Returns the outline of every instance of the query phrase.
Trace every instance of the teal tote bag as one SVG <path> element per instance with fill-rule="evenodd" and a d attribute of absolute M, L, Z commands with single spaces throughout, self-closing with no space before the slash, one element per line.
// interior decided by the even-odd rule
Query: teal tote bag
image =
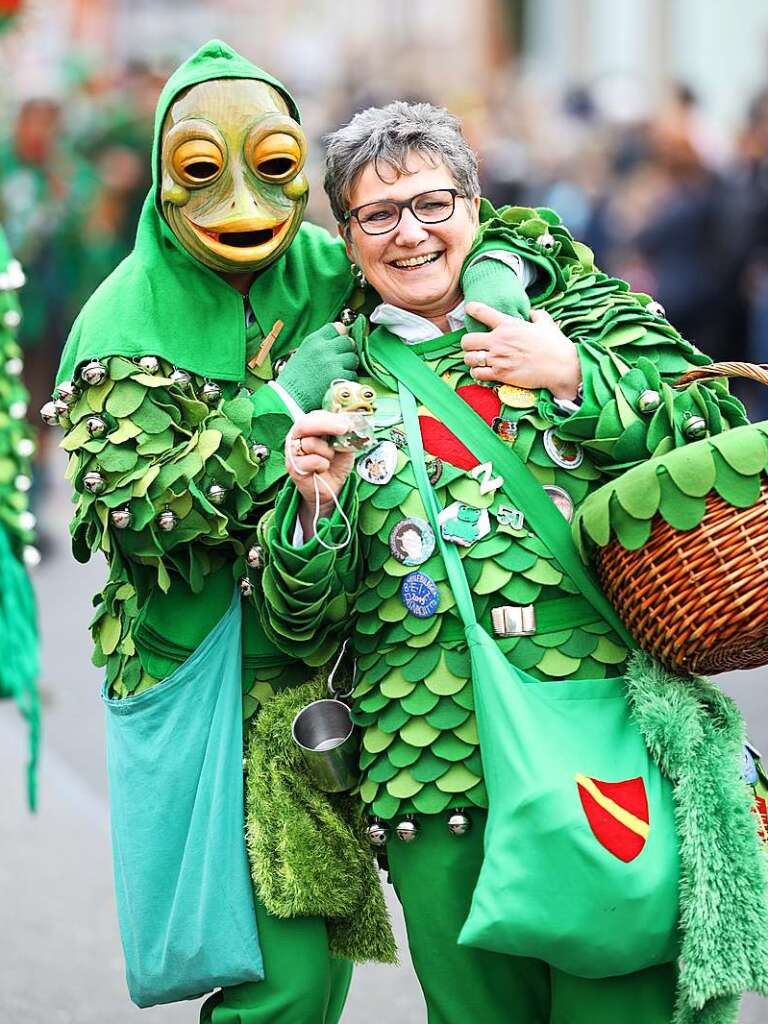
<path fill-rule="evenodd" d="M 474 700 L 489 809 L 484 841 L 484 860 L 459 943 L 505 954 L 541 959 L 570 974 L 592 978 L 623 975 L 675 959 L 678 947 L 679 852 L 671 786 L 653 760 L 631 715 L 623 678 L 542 682 L 513 667 L 477 620 L 459 551 L 441 537 L 438 519 L 440 509 L 426 473 L 414 397 L 401 382 L 400 397 L 415 477 L 444 559 L 471 656 Z M 525 516 L 538 527 L 536 515 L 529 504 Z M 546 497 L 544 509 L 559 515 Z M 459 434 L 452 416 L 447 425 Z"/>
<path fill-rule="evenodd" d="M 264 976 L 244 837 L 241 666 L 241 602 L 236 592 L 229 609 L 191 657 L 164 681 L 132 698 L 115 700 L 102 693 L 106 709 L 107 757 L 116 899 L 129 993 L 134 1004 L 142 1007 L 200 996 L 216 987 L 261 980 Z"/>

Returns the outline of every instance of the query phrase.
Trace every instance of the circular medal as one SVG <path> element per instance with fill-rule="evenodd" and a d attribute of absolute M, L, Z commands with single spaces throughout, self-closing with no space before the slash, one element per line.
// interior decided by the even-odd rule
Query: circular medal
<path fill-rule="evenodd" d="M 501 385 L 498 390 L 499 397 L 503 404 L 511 408 L 521 409 L 530 408 L 536 405 L 537 398 L 534 392 L 528 389 L 519 387 L 515 385 Z"/>
<path fill-rule="evenodd" d="M 358 459 L 356 466 L 357 471 L 361 478 L 372 484 L 383 485 L 389 482 L 394 474 L 397 463 L 397 448 L 393 441 L 387 440 L 382 442 Z"/>
<path fill-rule="evenodd" d="M 550 459 L 558 466 L 565 469 L 574 469 L 579 467 L 583 460 L 583 450 L 581 446 L 573 442 L 562 440 L 555 435 L 555 427 L 550 427 L 544 434 L 543 441 L 546 452 Z"/>
<path fill-rule="evenodd" d="M 405 576 L 401 584 L 401 598 L 407 610 L 418 618 L 428 618 L 436 613 L 439 602 L 439 593 L 437 585 L 431 577 L 420 571 L 415 571 Z"/>
<path fill-rule="evenodd" d="M 569 523 L 572 521 L 574 509 L 573 500 L 566 490 L 556 485 L 544 485 L 544 490 L 553 502 L 555 506 Z"/>
<path fill-rule="evenodd" d="M 418 517 L 410 517 L 397 522 L 389 534 L 389 547 L 393 557 L 399 562 L 407 566 L 415 566 L 420 565 L 427 561 L 433 553 L 435 548 L 435 537 L 432 529 L 428 522 Z"/>

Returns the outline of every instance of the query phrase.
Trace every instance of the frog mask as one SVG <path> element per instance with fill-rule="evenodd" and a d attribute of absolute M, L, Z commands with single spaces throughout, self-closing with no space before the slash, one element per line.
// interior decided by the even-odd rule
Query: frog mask
<path fill-rule="evenodd" d="M 185 249 L 202 263 L 222 273 L 245 273 L 266 267 L 287 250 L 300 225 L 308 198 L 308 182 L 302 171 L 307 151 L 306 137 L 282 95 L 270 85 L 255 79 L 215 79 L 192 86 L 173 101 L 163 123 L 161 158 L 161 206 L 166 221 Z"/>

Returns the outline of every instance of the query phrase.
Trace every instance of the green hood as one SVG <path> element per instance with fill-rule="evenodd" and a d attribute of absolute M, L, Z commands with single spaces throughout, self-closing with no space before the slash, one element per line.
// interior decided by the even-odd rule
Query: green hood
<path fill-rule="evenodd" d="M 153 185 L 141 212 L 134 250 L 98 288 L 75 321 L 62 358 L 56 382 L 73 378 L 78 366 L 89 359 L 120 355 L 135 358 L 152 354 L 195 373 L 224 380 L 242 380 L 245 366 L 245 328 L 242 296 L 214 272 L 186 252 L 165 221 L 158 206 L 159 151 L 162 128 L 168 108 L 179 93 L 204 81 L 226 78 L 258 79 L 278 90 L 288 102 L 293 116 L 298 120 L 296 103 L 282 84 L 216 39 L 205 45 L 175 71 L 163 89 L 157 106 L 153 148 Z M 300 341 L 306 303 L 318 296 L 329 320 L 338 309 L 348 288 L 349 272 L 342 245 L 334 244 L 323 230 L 304 224 L 288 252 L 260 273 L 251 288 L 250 298 L 259 327 L 265 335 L 279 316 L 285 322 L 284 337 Z M 311 258 L 322 251 L 323 260 Z"/>

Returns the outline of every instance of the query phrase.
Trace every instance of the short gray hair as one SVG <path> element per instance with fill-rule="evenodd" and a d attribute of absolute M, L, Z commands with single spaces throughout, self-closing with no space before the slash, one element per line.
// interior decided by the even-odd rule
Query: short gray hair
<path fill-rule="evenodd" d="M 451 173 L 458 189 L 468 197 L 474 197 L 480 193 L 477 157 L 464 138 L 459 120 L 445 109 L 424 102 L 418 103 L 395 101 L 383 107 L 372 107 L 356 114 L 349 123 L 324 137 L 327 147 L 324 186 L 337 222 L 344 223 L 349 207 L 349 198 L 356 179 L 368 164 L 391 166 L 398 174 L 408 173 L 407 161 L 409 152 L 417 152 L 437 163 L 444 162 Z"/>

